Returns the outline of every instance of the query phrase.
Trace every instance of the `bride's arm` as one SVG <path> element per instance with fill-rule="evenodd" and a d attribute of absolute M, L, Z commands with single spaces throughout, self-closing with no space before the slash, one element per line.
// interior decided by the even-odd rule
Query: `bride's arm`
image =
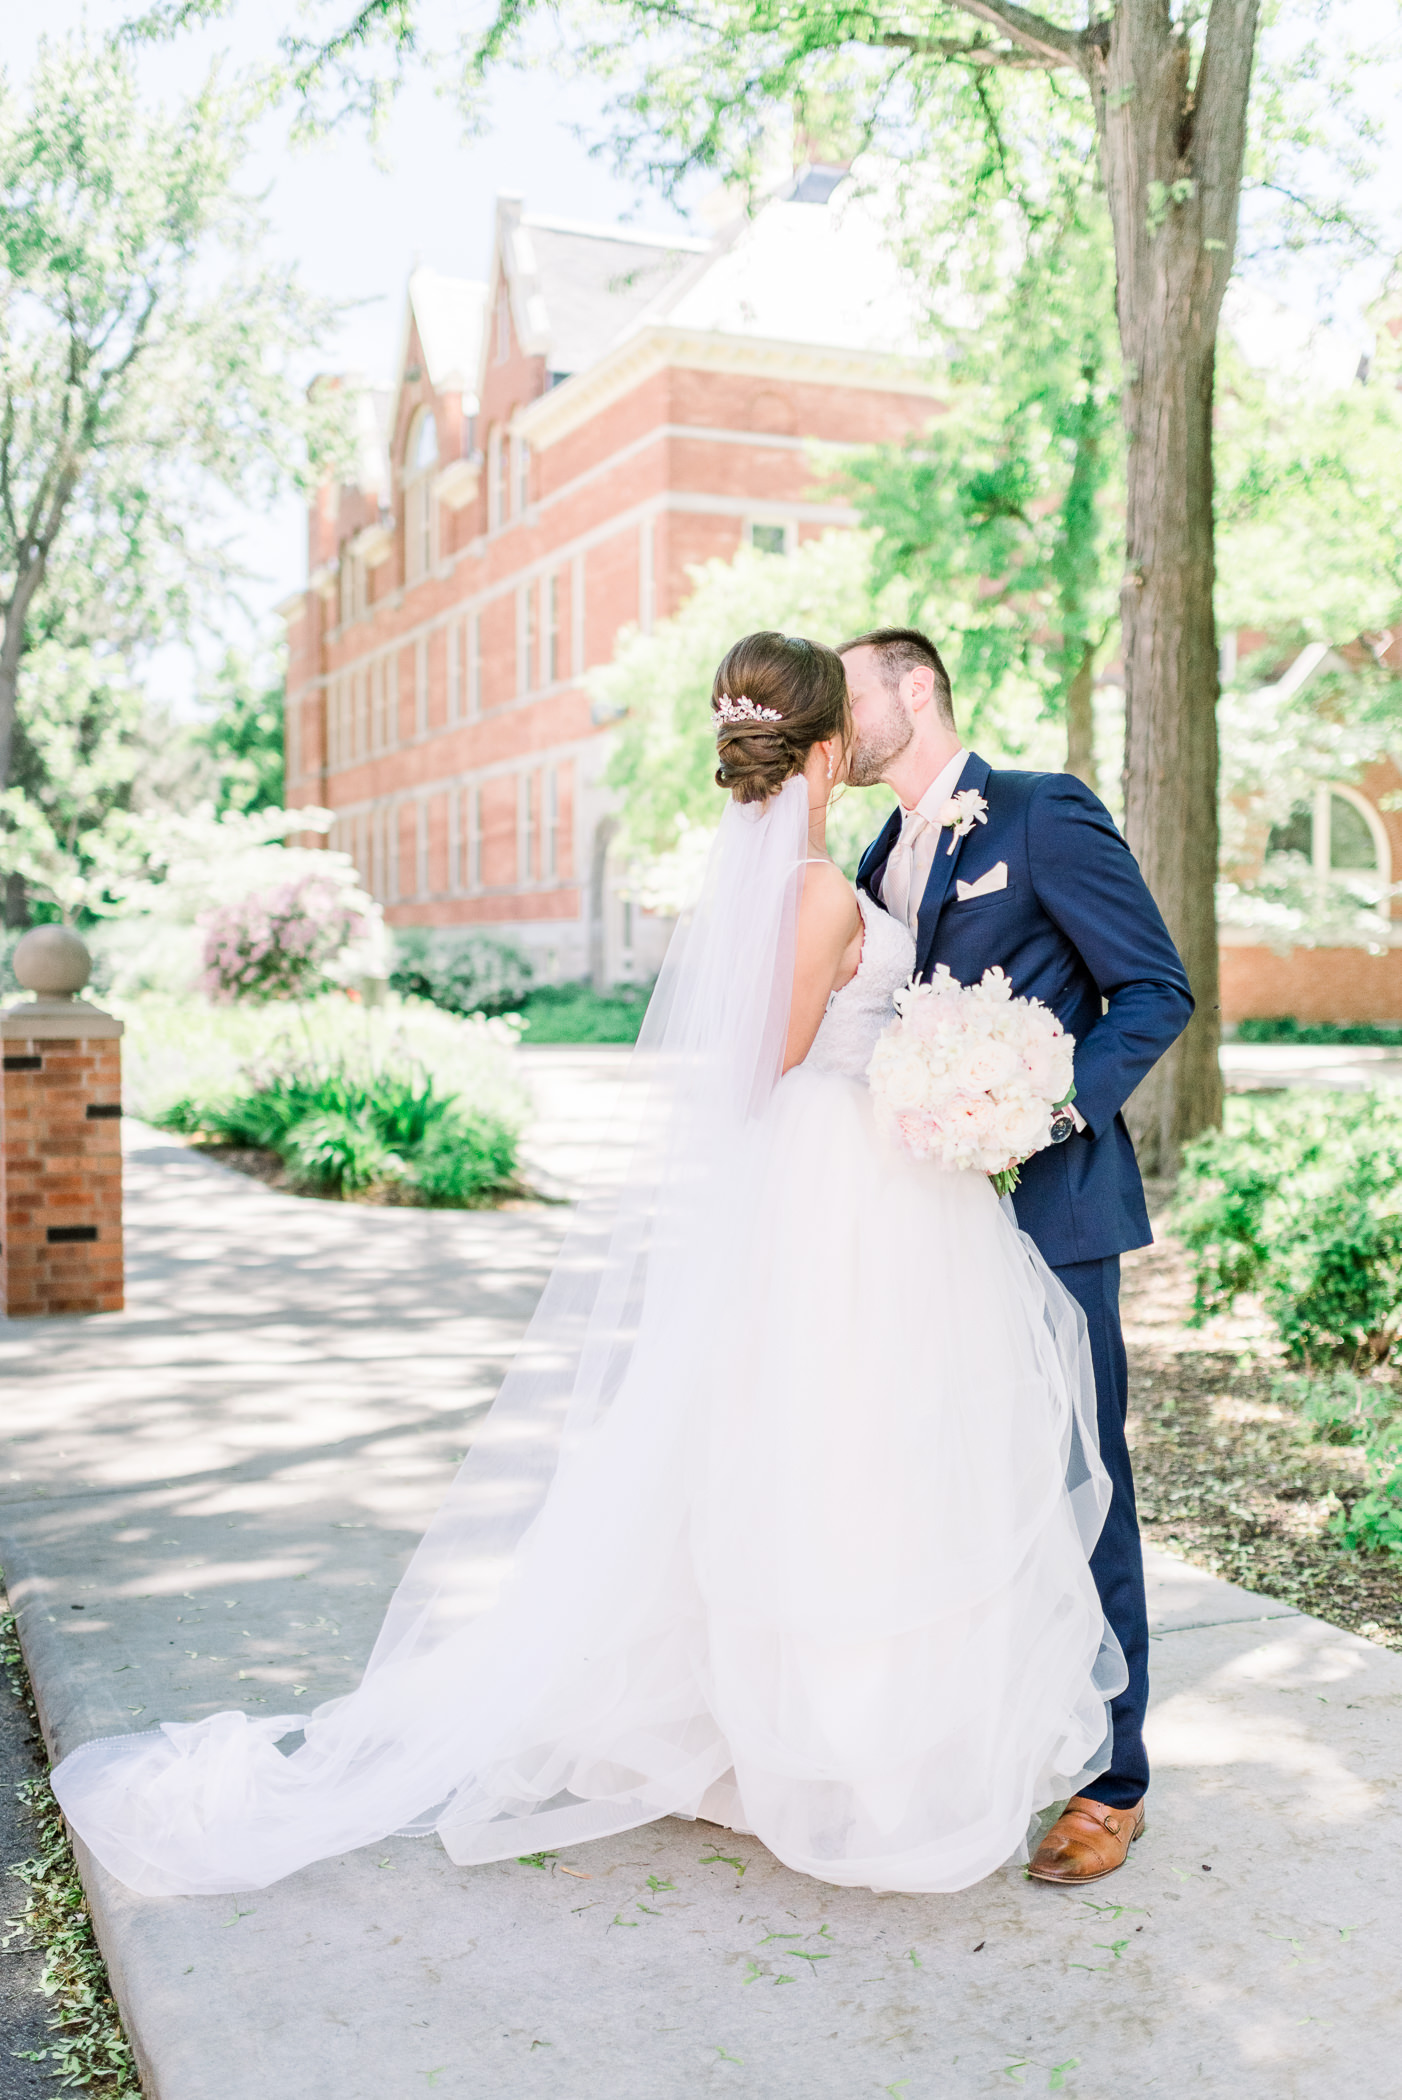
<path fill-rule="evenodd" d="M 783 1068 L 785 1074 L 806 1057 L 820 1026 L 831 992 L 853 972 L 844 967 L 854 946 L 860 954 L 862 922 L 853 888 L 830 862 L 812 862 L 806 867 L 803 893 L 798 912 L 794 979 Z"/>

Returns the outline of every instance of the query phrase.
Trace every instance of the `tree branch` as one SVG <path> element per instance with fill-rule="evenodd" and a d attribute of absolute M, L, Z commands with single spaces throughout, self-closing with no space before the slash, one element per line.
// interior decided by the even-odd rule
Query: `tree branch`
<path fill-rule="evenodd" d="M 19 526 L 14 506 L 14 494 L 11 464 L 15 425 L 15 403 L 13 389 L 6 387 L 3 421 L 0 425 L 0 505 L 13 544 L 18 552 Z"/>
<path fill-rule="evenodd" d="M 984 42 L 964 44 L 952 39 L 927 38 L 899 32 L 882 33 L 879 42 L 882 48 L 905 50 L 916 56 L 935 56 L 948 61 L 967 63 L 979 68 L 999 68 L 1013 70 L 1049 70 L 1065 62 L 1051 59 L 1024 49 L 1008 49 Z"/>
<path fill-rule="evenodd" d="M 1059 26 L 1009 0 L 952 0 L 952 4 L 990 26 L 1022 49 L 1037 56 L 1043 66 L 1050 68 L 1080 64 L 1083 39 L 1078 33 Z"/>

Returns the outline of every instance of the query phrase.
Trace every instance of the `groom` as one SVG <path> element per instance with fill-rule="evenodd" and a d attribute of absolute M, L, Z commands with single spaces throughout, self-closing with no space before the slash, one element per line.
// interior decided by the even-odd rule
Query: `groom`
<path fill-rule="evenodd" d="M 900 805 L 861 860 L 857 881 L 916 936 L 916 975 L 926 979 L 941 962 L 966 984 L 1000 964 L 1018 994 L 1042 999 L 1076 1039 L 1074 1104 L 1053 1122 L 1053 1142 L 1024 1165 L 1015 1198 L 1018 1221 L 1086 1314 L 1095 1376 L 1101 1454 L 1114 1492 L 1090 1566 L 1106 1616 L 1125 1653 L 1129 1685 L 1112 1703 L 1113 1760 L 1047 1831 L 1028 1868 L 1033 1878 L 1074 1885 L 1119 1868 L 1143 1826 L 1149 1772 L 1142 1731 L 1147 1699 L 1147 1626 L 1142 1558 L 1126 1437 L 1127 1369 L 1118 1308 L 1120 1254 L 1152 1240 L 1138 1168 L 1120 1108 L 1185 1026 L 1194 1007 L 1183 966 L 1130 851 L 1100 800 L 1074 776 L 995 770 L 959 742 L 948 677 L 934 644 L 915 629 L 865 633 L 842 647 L 856 732 L 849 777 L 855 785 L 889 784 Z M 956 794 L 966 798 L 956 823 L 946 807 Z"/>

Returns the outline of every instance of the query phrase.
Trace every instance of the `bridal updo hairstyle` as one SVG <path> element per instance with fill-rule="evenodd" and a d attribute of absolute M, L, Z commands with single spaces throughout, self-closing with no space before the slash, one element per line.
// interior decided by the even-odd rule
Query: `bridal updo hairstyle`
<path fill-rule="evenodd" d="M 788 780 L 801 772 L 814 745 L 837 735 L 846 743 L 852 730 L 843 661 L 832 649 L 804 638 L 766 631 L 748 635 L 733 645 L 721 663 L 713 681 L 712 708 L 716 717 L 719 761 L 714 780 L 740 803 L 758 803 L 775 794 Z M 744 699 L 778 719 L 719 720 L 720 703 Z"/>

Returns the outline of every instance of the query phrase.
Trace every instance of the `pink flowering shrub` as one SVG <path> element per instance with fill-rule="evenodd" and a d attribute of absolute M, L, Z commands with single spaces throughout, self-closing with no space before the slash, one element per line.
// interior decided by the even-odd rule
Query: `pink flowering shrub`
<path fill-rule="evenodd" d="M 334 967 L 348 945 L 366 938 L 368 923 L 336 883 L 314 874 L 205 913 L 199 921 L 204 934 L 202 989 L 215 1003 L 310 998 L 334 980 Z"/>

